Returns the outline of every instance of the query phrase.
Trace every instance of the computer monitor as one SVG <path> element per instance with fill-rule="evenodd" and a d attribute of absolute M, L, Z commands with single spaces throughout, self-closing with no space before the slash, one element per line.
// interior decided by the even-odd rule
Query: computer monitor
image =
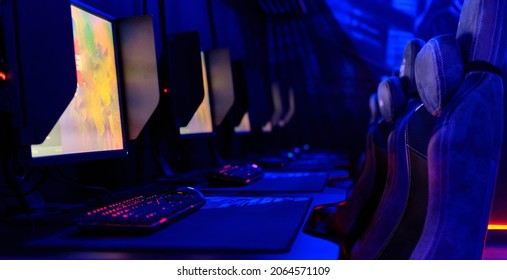
<path fill-rule="evenodd" d="M 243 62 L 238 60 L 232 62 L 232 71 L 234 90 L 234 101 L 232 107 L 229 112 L 227 117 L 229 118 L 231 122 L 234 127 L 234 132 L 237 134 L 243 134 L 251 132 L 251 125 L 249 111 L 250 107 L 249 88 L 248 90 L 246 75 Z"/>
<path fill-rule="evenodd" d="M 270 120 L 267 121 L 262 127 L 262 131 L 266 133 L 268 133 L 272 132 L 273 128 L 278 126 L 283 114 L 284 109 L 283 106 L 280 84 L 274 81 L 271 85 L 271 89 L 273 109 L 273 113 Z"/>
<path fill-rule="evenodd" d="M 28 159 L 30 145 L 42 143 L 74 95 L 76 80 L 71 17 L 69 0 L 40 1 L 22 0 L 2 1 L 0 5 L 0 71 L 4 73 L 0 79 L 0 135 L 0 145 L 11 152 L 15 152 L 25 160 L 25 150 Z"/>
<path fill-rule="evenodd" d="M 122 94 L 126 109 L 125 111 L 129 140 L 136 140 L 141 134 L 146 125 L 158 106 L 160 99 L 160 92 L 158 76 L 158 68 L 153 17 L 150 15 L 143 15 L 141 16 L 133 16 L 117 19 L 115 20 L 121 65 L 120 74 L 122 81 Z"/>
<path fill-rule="evenodd" d="M 75 1 L 71 7 L 76 65 L 77 85 L 74 97 L 43 143 L 31 146 L 32 159 L 34 163 L 46 162 L 53 163 L 81 160 L 106 158 L 116 156 L 125 155 L 127 150 L 125 131 L 122 115 L 122 102 L 120 94 L 120 84 L 116 48 L 115 33 L 112 18 L 102 13 Z"/>
<path fill-rule="evenodd" d="M 270 120 L 274 110 L 272 100 L 271 93 L 269 89 L 269 83 L 262 73 L 261 69 L 245 67 L 246 86 L 248 95 L 248 112 L 250 123 L 252 130 L 259 130 Z"/>
<path fill-rule="evenodd" d="M 204 88 L 202 74 L 202 62 L 200 40 L 198 31 L 190 31 L 166 35 L 164 36 L 161 59 L 160 60 L 160 80 L 164 93 L 170 97 L 170 109 L 176 127 L 183 127 L 187 126 L 204 99 Z"/>
<path fill-rule="evenodd" d="M 288 109 L 284 116 L 279 120 L 278 125 L 281 127 L 283 127 L 290 123 L 294 116 L 296 108 L 295 99 L 295 94 L 294 89 L 295 88 L 291 87 L 288 90 L 288 106 L 287 104 Z"/>
<path fill-rule="evenodd" d="M 204 92 L 204 97 L 200 105 L 195 113 L 187 125 L 183 127 L 180 127 L 180 135 L 184 136 L 207 135 L 213 133 L 213 125 L 211 113 L 211 106 L 209 96 L 208 80 L 207 78 L 205 58 L 203 52 L 201 52 L 201 61 Z"/>
<path fill-rule="evenodd" d="M 243 116 L 241 120 L 239 125 L 235 126 L 234 129 L 235 133 L 239 134 L 250 133 L 251 131 L 251 126 L 249 114 L 247 111 Z"/>
<path fill-rule="evenodd" d="M 212 107 L 214 126 L 219 127 L 226 117 L 233 105 L 235 96 L 234 95 L 234 87 L 232 69 L 229 50 L 225 48 L 218 49 L 213 49 L 205 52 L 209 85 L 212 103 Z"/>

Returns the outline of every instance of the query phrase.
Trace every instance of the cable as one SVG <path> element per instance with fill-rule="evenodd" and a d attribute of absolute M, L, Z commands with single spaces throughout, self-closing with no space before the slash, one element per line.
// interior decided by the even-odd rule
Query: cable
<path fill-rule="evenodd" d="M 43 170 L 43 173 L 40 179 L 29 189 L 20 193 L 21 195 L 25 197 L 33 193 L 39 189 L 42 185 L 42 184 L 46 179 L 48 172 L 48 171 L 45 167 Z M 29 177 L 25 182 L 23 185 L 27 184 L 30 180 L 31 176 L 32 178 L 33 171 L 31 171 Z M 21 190 L 22 189 L 22 185 L 18 188 Z"/>

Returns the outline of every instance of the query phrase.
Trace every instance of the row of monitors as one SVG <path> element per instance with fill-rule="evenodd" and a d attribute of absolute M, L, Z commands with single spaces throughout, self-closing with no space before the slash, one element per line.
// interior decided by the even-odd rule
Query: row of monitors
<path fill-rule="evenodd" d="M 71 6 L 72 28 L 76 70 L 77 86 L 71 101 L 49 134 L 41 144 L 31 145 L 31 155 L 34 162 L 57 162 L 71 158 L 88 159 L 97 159 L 126 154 L 126 124 L 124 123 L 123 112 L 119 66 L 114 22 L 112 18 L 79 2 L 74 1 Z M 196 111 L 188 122 L 180 127 L 180 135 L 205 134 L 213 134 L 213 128 L 223 120 L 228 109 L 232 107 L 234 97 L 231 64 L 227 49 L 222 49 L 207 59 L 205 53 L 201 51 L 200 55 L 204 95 Z M 248 110 L 244 109 L 234 130 L 238 133 L 250 132 L 251 128 Z M 213 68 L 217 68 L 219 78 L 214 80 L 209 84 L 207 75 L 213 75 Z M 212 87 L 213 98 L 210 98 L 210 87 Z M 209 64 L 205 64 L 211 60 L 218 60 Z"/>

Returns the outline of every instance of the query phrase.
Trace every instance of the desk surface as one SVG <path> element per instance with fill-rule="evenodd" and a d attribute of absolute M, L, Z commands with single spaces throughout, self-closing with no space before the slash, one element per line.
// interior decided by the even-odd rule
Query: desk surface
<path fill-rule="evenodd" d="M 9 238 L 3 239 L 0 251 L 0 258 L 7 259 L 275 259 L 286 260 L 309 259 L 337 259 L 339 250 L 338 245 L 322 239 L 311 236 L 303 232 L 300 226 L 291 247 L 288 252 L 266 253 L 255 252 L 250 250 L 240 251 L 196 250 L 150 250 L 150 248 L 144 248 L 137 250 L 123 250 L 117 247 L 113 250 L 103 250 L 69 247 L 70 248 L 61 247 L 55 250 L 55 248 L 40 246 L 33 246 L 34 241 L 48 239 L 69 231 L 69 227 L 50 227 L 46 226 L 40 227 L 33 234 L 25 228 L 17 226 L 10 226 L 6 228 Z M 305 221 L 314 206 L 343 200 L 345 196 L 345 191 L 337 188 L 325 188 L 323 192 L 315 193 L 291 193 L 290 196 L 305 197 L 312 197 L 311 204 L 307 211 Z M 206 193 L 207 196 L 217 195 L 238 196 L 244 196 L 244 194 L 235 194 L 231 192 L 222 192 L 220 193 Z M 258 193 L 255 196 L 273 196 L 272 192 Z"/>

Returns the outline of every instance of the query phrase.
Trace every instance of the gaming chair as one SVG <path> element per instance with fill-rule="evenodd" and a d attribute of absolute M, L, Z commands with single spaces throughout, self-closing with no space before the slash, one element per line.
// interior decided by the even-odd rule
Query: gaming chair
<path fill-rule="evenodd" d="M 416 60 L 417 87 L 425 107 L 433 115 L 438 117 L 434 126 L 428 146 L 428 181 L 429 185 L 427 213 L 421 237 L 411 256 L 412 259 L 480 259 L 482 255 L 500 156 L 503 133 L 503 87 L 500 67 L 503 66 L 507 40 L 506 35 L 507 24 L 506 20 L 507 6 L 505 0 L 466 0 L 462 9 L 456 39 L 443 36 L 432 39 L 421 51 Z"/>

